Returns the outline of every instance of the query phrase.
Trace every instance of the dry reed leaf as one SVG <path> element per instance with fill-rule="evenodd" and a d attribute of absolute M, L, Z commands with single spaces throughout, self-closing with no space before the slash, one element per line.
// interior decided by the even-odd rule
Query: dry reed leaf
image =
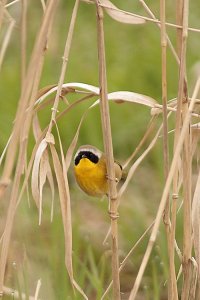
<path fill-rule="evenodd" d="M 52 89 L 57 86 L 56 85 L 56 84 L 52 85 L 49 85 L 42 88 L 38 91 L 37 95 L 37 99 L 41 97 L 47 93 Z"/>
<path fill-rule="evenodd" d="M 35 76 L 38 82 L 40 77 L 37 71 L 39 65 L 39 70 L 41 67 L 41 61 L 43 61 L 44 55 L 44 45 L 46 41 L 46 35 L 49 30 L 49 26 L 50 20 L 53 20 L 53 17 L 56 10 L 56 5 L 58 1 L 56 0 L 54 1 L 52 0 L 48 2 L 47 9 L 44 16 L 43 21 L 37 35 L 36 40 L 27 71 L 26 77 L 24 82 L 19 101 L 18 109 L 16 115 L 12 133 L 13 137 L 8 148 L 7 153 L 7 158 L 4 166 L 4 170 L 3 174 L 4 178 L 10 178 L 14 166 L 14 162 L 18 148 L 19 138 L 21 134 L 20 131 L 23 130 L 23 134 L 25 134 L 25 140 L 28 135 L 29 127 L 31 110 L 27 113 L 28 106 L 32 107 L 32 101 L 34 101 L 33 92 L 33 85 L 36 81 Z M 26 126 L 24 126 L 25 118 L 27 122 Z M 35 84 L 34 89 L 36 91 L 36 86 Z M 1 279 L 0 284 L 1 286 Z"/>
<path fill-rule="evenodd" d="M 66 266 L 69 276 L 71 282 L 76 289 L 80 292 L 84 299 L 88 299 L 88 298 L 83 291 L 76 281 L 75 281 L 73 276 L 72 255 L 72 237 L 71 218 L 71 214 L 69 204 L 70 199 L 68 198 L 70 197 L 68 183 L 67 178 L 64 177 L 64 173 L 57 153 L 55 148 L 53 144 L 50 144 L 50 148 L 52 156 L 54 167 L 55 172 L 58 186 L 61 209 L 63 223 L 65 239 L 65 262 Z"/>
<path fill-rule="evenodd" d="M 145 22 L 145 20 L 141 18 L 128 14 L 129 13 L 125 11 L 117 8 L 111 1 L 107 0 L 98 0 L 98 4 L 102 6 L 109 16 L 116 21 L 127 24 L 144 24 Z"/>
<path fill-rule="evenodd" d="M 0 71 L 1 69 L 1 68 L 5 54 L 10 40 L 11 35 L 15 25 L 15 20 L 10 17 L 9 19 L 10 19 L 9 21 L 10 23 L 7 29 L 7 31 L 4 38 L 0 51 Z"/>
<path fill-rule="evenodd" d="M 66 228 L 66 224 L 67 222 L 66 218 L 67 214 L 67 209 L 66 205 L 67 201 L 67 193 L 64 179 L 63 174 L 62 168 L 57 152 L 53 144 L 50 144 L 50 148 L 52 156 L 55 174 L 56 176 L 58 189 L 60 198 L 61 210 L 63 220 L 63 224 L 65 236 L 65 240 L 67 236 L 68 238 L 67 232 L 68 228 Z M 67 250 L 67 268 L 71 281 L 73 277 L 72 265 L 71 256 L 71 248 L 67 248 L 68 252 Z M 66 242 L 64 246 L 69 247 L 69 243 Z M 70 260 L 68 260 L 69 259 L 70 257 Z"/>
<path fill-rule="evenodd" d="M 88 297 L 87 297 L 82 289 L 75 280 L 73 276 L 72 252 L 72 232 L 71 211 L 71 204 L 69 188 L 67 173 L 66 165 L 64 155 L 62 144 L 57 123 L 55 123 L 55 124 L 57 131 L 58 136 L 61 155 L 61 159 L 62 165 L 60 164 L 62 171 L 62 175 L 64 184 L 64 188 L 66 197 L 64 203 L 61 203 L 61 207 L 63 219 L 63 223 L 65 235 L 65 247 L 66 251 L 65 256 L 65 261 L 67 269 L 69 273 L 70 278 L 73 285 L 79 292 L 83 297 L 84 299 L 88 299 Z M 59 200 L 63 200 L 65 199 L 61 199 Z"/>
<path fill-rule="evenodd" d="M 45 150 L 47 149 L 47 144 L 48 146 L 46 139 L 43 139 L 40 144 L 37 150 L 34 161 L 33 166 L 32 173 L 31 184 L 32 194 L 38 208 L 40 207 L 40 196 L 39 179 L 40 167 L 41 159 L 43 155 Z"/>
<path fill-rule="evenodd" d="M 148 107 L 153 108 L 157 106 L 158 105 L 155 99 L 152 98 L 148 96 L 141 94 L 128 91 L 119 91 L 115 92 L 109 93 L 108 94 L 107 96 L 109 101 L 113 101 L 117 103 L 122 103 L 127 102 L 139 104 L 144 105 Z M 98 105 L 100 100 L 98 99 L 91 107 Z"/>
<path fill-rule="evenodd" d="M 45 184 L 47 179 L 48 179 L 50 185 L 52 197 L 51 214 L 51 222 L 53 217 L 53 212 L 54 194 L 55 194 L 54 187 L 53 175 L 52 174 L 49 162 L 49 159 L 47 149 L 46 149 L 43 154 L 41 158 L 39 174 L 39 195 L 40 199 L 39 201 L 40 205 L 39 214 L 39 225 L 41 224 L 42 208 L 42 200 L 43 188 Z"/>
<path fill-rule="evenodd" d="M 15 171 L 13 184 L 9 203 L 5 225 L 5 233 L 2 242 L 2 246 L 0 254 L 0 291 L 2 291 L 6 268 L 6 264 L 8 256 L 12 230 L 18 199 L 21 179 L 27 147 L 27 138 L 29 135 L 29 131 L 31 123 L 32 110 L 27 111 L 27 107 L 33 107 L 40 78 L 42 66 L 44 59 L 45 46 L 50 27 L 51 27 L 56 11 L 56 4 L 58 4 L 58 0 L 49 0 L 47 3 L 47 7 L 38 32 L 26 74 L 21 93 L 19 103 L 13 128 L 13 135 L 7 151 L 7 155 L 3 173 L 3 178 L 9 178 L 13 172 L 13 170 L 17 153 L 18 153 L 18 158 Z"/>
<path fill-rule="evenodd" d="M 141 94 L 128 91 L 116 91 L 118 92 L 113 92 L 108 94 L 108 100 L 112 100 L 116 102 L 117 103 L 129 102 L 144 105 L 151 108 L 155 108 L 158 104 L 156 100 L 148 96 Z M 95 86 L 83 83 L 80 83 L 77 82 L 73 83 L 66 83 L 62 85 L 62 90 L 69 89 L 68 92 L 76 92 L 74 93 L 88 92 L 92 93 L 97 96 L 99 95 L 99 88 Z M 49 88 L 49 87 L 44 88 L 44 93 L 36 100 L 35 104 L 41 104 L 48 96 L 57 91 L 58 86 L 53 86 Z M 91 107 L 95 106 L 100 103 L 99 102 L 99 98 Z"/>
<path fill-rule="evenodd" d="M 95 86 L 87 84 L 75 82 L 76 83 L 66 83 L 62 85 L 62 90 L 64 91 L 67 89 L 69 89 L 70 92 L 75 92 L 80 93 L 84 91 L 90 92 L 96 95 L 99 95 L 99 88 Z M 36 100 L 35 105 L 36 105 L 43 102 L 48 96 L 57 91 L 58 87 L 58 85 L 53 85 L 49 90 L 49 87 L 44 88 L 44 93 Z"/>
<path fill-rule="evenodd" d="M 46 182 L 46 179 L 48 179 L 49 184 L 51 191 L 51 196 L 52 201 L 51 210 L 51 222 L 53 218 L 54 200 L 55 193 L 54 182 L 51 168 L 50 166 L 48 153 L 47 149 L 45 149 L 41 158 L 39 174 L 39 189 L 40 199 L 39 204 L 40 202 L 39 217 L 39 224 L 41 224 L 41 218 L 42 206 L 41 208 L 42 202 L 42 195 L 43 187 Z M 36 113 L 33 118 L 33 131 L 36 142 L 39 140 L 42 134 L 42 131 L 40 127 L 39 122 L 37 115 Z"/>
<path fill-rule="evenodd" d="M 21 200 L 25 189 L 28 183 L 29 177 L 31 173 L 32 168 L 35 158 L 36 153 L 39 146 L 42 140 L 45 138 L 46 130 L 44 130 L 36 143 L 33 149 L 30 160 L 29 161 L 25 175 L 24 181 L 22 185 L 22 187 L 20 193 L 18 197 L 18 200 L 16 204 L 16 208 L 15 208 L 16 210 Z"/>
<path fill-rule="evenodd" d="M 32 122 L 33 132 L 36 143 L 40 137 L 42 133 L 42 132 L 39 122 L 37 114 L 36 113 L 33 117 Z"/>
<path fill-rule="evenodd" d="M 116 91 L 118 92 L 113 92 L 108 94 L 108 99 L 110 100 L 114 100 L 117 104 L 118 102 L 120 103 L 124 101 L 141 104 L 147 106 L 151 107 L 152 109 L 157 104 L 156 100 L 148 96 L 142 94 L 126 91 Z"/>
<path fill-rule="evenodd" d="M 49 161 L 49 157 L 47 149 L 44 152 L 43 156 L 41 157 L 40 174 L 40 189 L 42 188 L 46 181 L 47 178 L 48 180 L 51 191 L 51 220 L 52 222 L 53 218 L 54 200 L 55 192 L 53 176 L 50 165 Z M 42 132 L 41 127 L 40 129 L 39 121 L 36 113 L 35 116 L 33 118 L 33 131 L 36 142 L 41 138 Z M 40 199 L 42 199 L 42 190 L 40 190 Z M 44 175 L 45 176 L 45 180 L 43 184 L 42 182 L 44 181 L 42 179 Z M 43 169 L 42 166 L 42 165 L 44 165 Z M 45 174 L 42 173 L 45 171 Z M 50 141 L 53 142 L 55 141 Z"/>
<path fill-rule="evenodd" d="M 87 110 L 82 117 L 78 126 L 77 130 L 71 143 L 68 149 L 66 154 L 65 161 L 66 171 L 68 171 L 69 167 L 70 166 L 73 154 L 78 140 L 80 129 L 83 121 L 88 111 L 89 110 Z"/>

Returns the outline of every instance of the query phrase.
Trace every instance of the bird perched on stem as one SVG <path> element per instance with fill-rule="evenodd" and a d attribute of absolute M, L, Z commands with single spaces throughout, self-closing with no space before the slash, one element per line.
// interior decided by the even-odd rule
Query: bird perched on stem
<path fill-rule="evenodd" d="M 82 145 L 77 151 L 74 158 L 74 171 L 76 180 L 81 189 L 86 193 L 91 196 L 101 197 L 102 196 L 108 194 L 108 179 L 106 165 L 106 159 L 105 154 L 95 147 L 90 145 Z M 114 163 L 116 183 L 120 181 L 122 177 L 122 168 L 119 163 L 115 161 Z"/>

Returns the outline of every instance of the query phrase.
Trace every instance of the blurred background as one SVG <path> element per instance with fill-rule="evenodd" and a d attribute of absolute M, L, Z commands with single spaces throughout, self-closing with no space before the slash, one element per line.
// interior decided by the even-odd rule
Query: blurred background
<path fill-rule="evenodd" d="M 7 268 L 6 285 L 12 288 L 34 294 L 37 280 L 41 279 L 40 299 L 83 299 L 78 294 L 74 294 L 70 285 L 64 263 L 64 245 L 63 230 L 58 196 L 56 193 L 54 217 L 50 223 L 50 193 L 48 185 L 44 193 L 44 203 L 42 224 L 38 227 L 38 212 L 32 198 L 25 194 L 17 212 Z M 160 103 L 162 98 L 161 83 L 161 60 L 160 31 L 156 24 L 148 22 L 142 25 L 129 25 L 118 23 L 105 14 L 105 33 L 108 91 L 132 91 L 150 96 Z M 102 244 L 110 224 L 107 199 L 101 200 L 89 197 L 79 190 L 74 180 L 72 167 L 69 176 L 72 206 L 73 228 L 74 269 L 75 277 L 90 299 L 100 299 L 103 290 L 111 280 L 110 251 L 110 243 Z M 124 194 L 119 211 L 119 232 L 120 262 L 155 218 L 164 182 L 163 170 L 162 139 L 160 138 L 153 149 L 137 170 L 126 193 Z M 98 67 L 96 17 L 95 6 L 81 2 L 76 23 L 65 82 L 81 82 L 98 86 Z M 11 132 L 19 99 L 21 86 L 20 71 L 20 21 L 21 7 L 19 2 L 8 9 L 16 22 L 0 74 L 0 129 L 0 152 L 2 153 Z M 121 104 L 111 103 L 110 108 L 114 152 L 116 160 L 123 162 L 130 156 L 144 135 L 151 117 L 149 108 L 134 104 Z M 74 1 L 60 1 L 48 46 L 40 87 L 58 83 L 62 62 L 62 58 Z M 162 226 L 138 295 L 138 299 L 167 299 L 167 247 L 164 227 Z M 101 126 L 99 108 L 97 107 L 90 111 L 81 128 L 77 146 L 84 144 L 92 144 L 103 150 Z M 121 274 L 121 289 L 124 300 L 127 296 L 133 284 L 148 241 L 148 234 L 134 252 Z M 93 100 L 81 104 L 58 122 L 64 150 L 67 149 L 75 133 L 81 117 Z M 200 33 L 190 32 L 188 41 L 187 60 L 188 83 L 191 93 L 199 68 Z M 27 35 L 27 60 L 29 60 L 37 31 L 41 24 L 42 8 L 40 1 L 28 0 Z M 178 71 L 177 63 L 168 48 L 167 59 L 168 100 L 177 97 Z M 120 8 L 141 15 L 148 16 L 140 2 L 128 0 L 112 2 Z M 192 1 L 190 7 L 189 27 L 198 28 L 200 5 L 199 1 Z M 51 113 L 51 105 L 42 110 L 39 115 L 42 128 L 49 124 Z M 175 10 L 173 1 L 167 1 L 167 22 L 175 22 Z M 5 199 L 1 203 L 0 216 L 1 233 L 3 232 L 5 217 L 8 203 Z M 148 6 L 159 19 L 159 2 L 149 1 Z M 175 48 L 176 46 L 176 29 L 167 26 L 167 31 Z M 181 212 L 178 217 L 177 239 L 181 246 Z M 154 136 L 151 135 L 135 159 L 141 155 Z M 8 24 L 4 23 L 0 37 L 1 43 Z M 29 145 L 30 156 L 34 142 L 31 137 Z M 74 101 L 74 96 L 66 96 L 69 102 Z M 61 103 L 60 110 L 66 107 L 66 103 Z M 173 117 L 170 122 L 170 129 L 173 129 Z M 159 126 L 162 120 L 160 115 L 157 121 Z M 169 140 L 172 147 L 172 138 L 170 134 Z M 112 299 L 108 294 L 107 299 Z M 8 191 L 6 197 L 10 197 Z"/>

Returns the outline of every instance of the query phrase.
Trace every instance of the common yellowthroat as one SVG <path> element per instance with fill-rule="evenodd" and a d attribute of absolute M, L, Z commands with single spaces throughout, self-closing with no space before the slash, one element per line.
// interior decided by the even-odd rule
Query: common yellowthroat
<path fill-rule="evenodd" d="M 108 194 L 108 181 L 106 165 L 106 159 L 105 154 L 95 147 L 90 145 L 82 145 L 78 150 L 75 155 L 74 160 L 74 169 L 76 180 L 78 184 L 83 191 L 89 195 L 99 197 Z M 114 164 L 115 170 L 115 174 L 116 182 L 119 182 L 122 177 L 122 168 L 119 163 L 115 162 Z"/>

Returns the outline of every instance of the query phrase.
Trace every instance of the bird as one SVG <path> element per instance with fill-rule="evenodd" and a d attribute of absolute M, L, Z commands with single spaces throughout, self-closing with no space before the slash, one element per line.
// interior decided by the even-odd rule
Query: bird
<path fill-rule="evenodd" d="M 77 151 L 74 157 L 74 172 L 76 180 L 80 188 L 87 194 L 91 196 L 97 197 L 101 197 L 108 194 L 108 180 L 106 164 L 106 157 L 104 153 L 94 146 L 90 145 L 81 145 Z M 122 176 L 122 167 L 119 162 L 114 162 L 115 173 L 115 177 L 117 184 L 121 180 Z"/>

